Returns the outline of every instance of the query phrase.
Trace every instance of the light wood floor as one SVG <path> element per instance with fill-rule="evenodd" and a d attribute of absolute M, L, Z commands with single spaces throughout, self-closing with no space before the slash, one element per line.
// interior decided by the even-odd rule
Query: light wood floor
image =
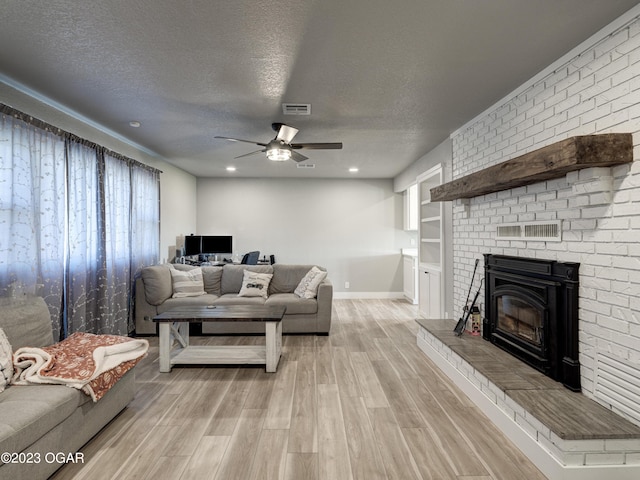
<path fill-rule="evenodd" d="M 416 307 L 399 300 L 336 300 L 330 336 L 285 336 L 283 354 L 277 373 L 269 374 L 259 367 L 174 367 L 171 373 L 159 374 L 157 339 L 152 337 L 150 354 L 137 368 L 138 393 L 132 403 L 84 448 L 85 464 L 65 466 L 54 475 L 54 480 L 75 479 L 233 480 L 268 479 L 306 480 L 393 479 L 536 480 L 545 478 L 529 460 L 499 432 L 483 414 L 458 390 L 416 346 Z M 261 337 L 197 337 L 196 341 L 210 343 L 260 342 Z"/>

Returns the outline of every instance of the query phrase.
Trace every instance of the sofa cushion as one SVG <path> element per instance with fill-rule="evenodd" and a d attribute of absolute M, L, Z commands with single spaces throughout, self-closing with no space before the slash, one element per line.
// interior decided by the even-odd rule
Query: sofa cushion
<path fill-rule="evenodd" d="M 144 285 L 144 292 L 147 302 L 152 305 L 159 305 L 172 296 L 173 291 L 172 286 L 172 282 L 169 264 L 165 265 L 158 265 L 146 267 L 142 269 L 141 275 Z"/>
<path fill-rule="evenodd" d="M 203 266 L 202 270 L 204 285 L 204 289 L 206 293 L 213 294 L 218 296 L 221 295 L 221 284 L 223 269 L 223 267 L 213 266 Z"/>
<path fill-rule="evenodd" d="M 26 296 L 22 299 L 16 299 L 8 297 L 0 298 L 0 308 L 2 312 L 1 325 L 14 351 L 24 346 L 37 347 L 51 346 L 54 342 L 52 331 L 51 316 L 48 307 L 41 297 Z"/>
<path fill-rule="evenodd" d="M 318 306 L 316 299 L 307 299 L 301 298 L 292 293 L 271 294 L 265 302 L 265 305 L 272 306 L 286 306 L 286 315 L 307 314 L 316 314 Z"/>
<path fill-rule="evenodd" d="M 307 299 L 316 298 L 319 284 L 326 278 L 327 272 L 319 269 L 318 267 L 314 266 L 302 279 L 294 292 L 299 297 Z"/>
<path fill-rule="evenodd" d="M 0 327 L 0 393 L 4 391 L 5 387 L 9 384 L 13 375 L 13 363 L 12 359 L 13 355 L 13 351 L 9 341 L 3 329 Z"/>
<path fill-rule="evenodd" d="M 260 297 L 267 298 L 269 284 L 274 274 L 252 272 L 249 270 L 244 270 L 243 282 L 240 290 L 238 294 L 239 297 Z"/>
<path fill-rule="evenodd" d="M 223 295 L 232 293 L 236 294 L 240 292 L 244 276 L 244 271 L 247 270 L 259 273 L 264 273 L 273 274 L 273 266 L 269 265 L 224 265 L 221 283 L 221 294 Z"/>
<path fill-rule="evenodd" d="M 172 308 L 186 306 L 205 306 L 214 304 L 218 297 L 218 296 L 210 294 L 205 294 L 197 297 L 193 297 L 171 298 L 167 300 L 161 305 L 157 307 L 158 313 L 162 313 Z"/>
<path fill-rule="evenodd" d="M 20 452 L 70 416 L 77 407 L 89 401 L 90 397 L 78 390 L 61 385 L 38 385 L 20 386 L 12 385 L 0 394 L 0 452 Z"/>
<path fill-rule="evenodd" d="M 278 264 L 274 264 L 273 269 L 274 277 L 271 282 L 269 294 L 284 293 L 293 293 L 305 275 L 312 269 L 314 265 L 300 265 Z M 321 267 L 320 269 L 324 271 Z"/>
<path fill-rule="evenodd" d="M 239 297 L 237 293 L 229 293 L 223 295 L 217 299 L 214 303 L 214 305 L 263 305 L 265 302 L 265 298 L 261 297 Z"/>
<path fill-rule="evenodd" d="M 173 291 L 172 298 L 195 297 L 200 296 L 205 294 L 203 276 L 201 268 L 196 268 L 186 271 L 179 270 L 174 268 L 170 268 L 170 272 L 172 281 L 172 285 Z"/>

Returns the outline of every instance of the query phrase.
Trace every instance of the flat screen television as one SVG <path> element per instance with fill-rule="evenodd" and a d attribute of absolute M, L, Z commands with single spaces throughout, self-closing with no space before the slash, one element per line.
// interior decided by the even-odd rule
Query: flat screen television
<path fill-rule="evenodd" d="M 185 250 L 184 255 L 188 256 L 200 254 L 202 252 L 201 247 L 201 236 L 191 235 L 185 237 L 184 248 Z"/>
<path fill-rule="evenodd" d="M 201 244 L 201 253 L 206 254 L 229 253 L 233 253 L 232 242 L 232 236 L 201 236 L 202 241 Z"/>

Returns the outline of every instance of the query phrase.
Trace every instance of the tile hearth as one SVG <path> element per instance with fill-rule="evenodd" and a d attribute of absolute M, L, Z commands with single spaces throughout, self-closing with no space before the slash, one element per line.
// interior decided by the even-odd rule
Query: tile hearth
<path fill-rule="evenodd" d="M 417 340 L 421 349 L 441 366 L 454 369 L 471 384 L 507 417 L 523 431 L 543 450 L 557 461 L 561 467 L 599 466 L 635 466 L 640 469 L 640 428 L 608 409 L 580 393 L 573 392 L 478 336 L 464 334 L 458 338 L 453 332 L 455 320 L 416 319 L 420 327 Z M 440 356 L 434 360 L 433 354 Z"/>

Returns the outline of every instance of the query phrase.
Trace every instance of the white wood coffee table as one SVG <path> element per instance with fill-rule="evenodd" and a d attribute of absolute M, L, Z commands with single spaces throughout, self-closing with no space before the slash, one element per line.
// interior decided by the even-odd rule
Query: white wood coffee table
<path fill-rule="evenodd" d="M 276 372 L 282 349 L 282 319 L 286 310 L 285 306 L 239 305 L 230 305 L 226 306 L 208 306 L 198 307 L 194 306 L 176 307 L 156 316 L 152 320 L 159 323 L 159 372 L 170 372 L 173 365 L 182 364 L 265 364 L 267 372 Z M 213 321 L 265 322 L 265 345 L 219 346 L 208 345 L 204 346 L 189 345 L 189 323 Z"/>

